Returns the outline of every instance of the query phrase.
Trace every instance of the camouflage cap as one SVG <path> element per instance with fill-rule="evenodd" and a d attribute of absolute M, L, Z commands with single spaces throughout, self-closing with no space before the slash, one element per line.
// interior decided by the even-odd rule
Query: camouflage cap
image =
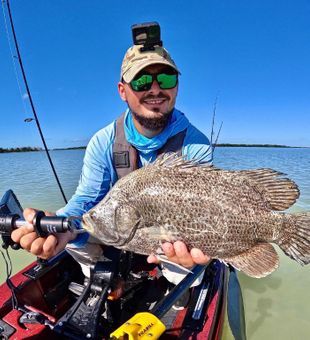
<path fill-rule="evenodd" d="M 130 83 L 137 73 L 138 73 L 144 68 L 150 65 L 157 64 L 161 64 L 169 66 L 176 70 L 179 74 L 180 73 L 175 63 L 165 48 L 158 46 L 155 47 L 154 50 L 141 52 L 140 49 L 143 45 L 134 45 L 128 49 L 124 57 L 121 68 L 121 79 L 124 79 L 126 83 Z"/>

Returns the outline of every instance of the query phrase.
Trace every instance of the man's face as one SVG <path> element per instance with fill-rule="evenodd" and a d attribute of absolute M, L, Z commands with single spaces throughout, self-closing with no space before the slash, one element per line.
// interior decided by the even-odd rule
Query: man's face
<path fill-rule="evenodd" d="M 164 128 L 174 107 L 178 90 L 178 85 L 171 89 L 161 89 L 155 79 L 150 90 L 139 92 L 133 90 L 129 84 L 120 82 L 118 85 L 118 89 L 122 100 L 126 101 L 134 116 L 142 126 L 150 130 L 158 130 Z M 159 64 L 147 66 L 143 71 L 149 74 L 157 74 L 167 69 L 167 66 Z"/>

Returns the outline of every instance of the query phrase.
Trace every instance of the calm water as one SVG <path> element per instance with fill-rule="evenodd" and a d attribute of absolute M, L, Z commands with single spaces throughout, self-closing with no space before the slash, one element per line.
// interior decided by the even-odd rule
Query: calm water
<path fill-rule="evenodd" d="M 264 279 L 252 279 L 241 274 L 239 275 L 245 302 L 248 339 L 252 340 L 267 339 L 278 339 L 289 340 L 310 339 L 310 268 L 300 266 L 280 252 L 281 266 L 276 272 Z M 28 206 L 53 211 L 64 205 L 44 153 L 40 152 L 28 153 L 0 154 L 0 192 L 1 196 L 7 189 L 13 189 L 23 206 Z M 310 211 L 310 149 L 247 148 L 217 148 L 215 154 L 215 164 L 221 168 L 234 169 L 246 169 L 262 167 L 269 167 L 285 173 L 299 185 L 301 196 L 290 212 L 305 211 Z M 84 150 L 74 150 L 69 151 L 55 151 L 51 154 L 68 199 L 73 194 L 80 175 Z M 17 252 L 11 252 L 15 271 L 21 268 L 33 258 L 23 250 Z M 4 264 L 0 258 L 0 281 L 4 280 Z"/>

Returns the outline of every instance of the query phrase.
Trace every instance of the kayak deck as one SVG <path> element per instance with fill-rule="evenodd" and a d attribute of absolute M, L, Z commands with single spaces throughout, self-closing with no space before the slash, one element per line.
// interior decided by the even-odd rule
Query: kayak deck
<path fill-rule="evenodd" d="M 65 252 L 64 255 L 45 266 L 42 266 L 36 262 L 31 264 L 12 277 L 12 281 L 16 289 L 15 291 L 19 305 L 29 311 L 33 312 L 33 320 L 25 320 L 25 315 L 29 314 L 19 310 L 15 309 L 12 303 L 12 293 L 6 283 L 0 285 L 0 330 L 4 328 L 4 333 L 7 338 L 15 340 L 28 338 L 37 339 L 61 339 L 68 338 L 61 335 L 56 334 L 46 323 L 53 325 L 64 316 L 77 300 L 77 296 L 69 291 L 69 286 L 72 281 L 83 285 L 84 279 L 79 265 L 68 255 Z M 160 339 L 171 339 L 175 338 L 188 339 L 220 339 L 226 296 L 225 294 L 227 268 L 221 264 L 216 265 L 217 271 L 211 286 L 206 287 L 206 292 L 208 301 L 206 310 L 202 310 L 204 314 L 203 328 L 199 334 L 192 337 L 193 329 L 187 326 L 192 324 L 191 316 L 197 310 L 197 306 L 189 304 L 188 308 L 178 312 L 176 317 L 172 323 L 168 325 L 166 333 Z M 40 324 L 40 316 L 44 316 L 45 324 Z M 132 300 L 136 304 L 137 297 L 135 295 Z M 190 294 L 195 294 L 195 288 Z M 23 319 L 23 323 L 19 322 Z M 116 320 L 123 322 L 123 320 Z"/>

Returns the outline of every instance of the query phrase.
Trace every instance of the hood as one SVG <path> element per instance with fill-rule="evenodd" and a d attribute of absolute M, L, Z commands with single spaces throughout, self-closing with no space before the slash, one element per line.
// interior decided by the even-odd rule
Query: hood
<path fill-rule="evenodd" d="M 148 138 L 139 133 L 135 127 L 133 121 L 131 111 L 132 110 L 128 109 L 125 114 L 124 124 L 125 134 L 127 141 L 131 144 L 138 150 L 142 153 L 146 154 L 151 153 L 161 148 L 167 141 L 171 137 L 186 129 L 190 123 L 183 113 L 175 109 L 173 111 L 170 119 L 167 125 L 163 131 L 158 135 L 152 138 Z"/>

